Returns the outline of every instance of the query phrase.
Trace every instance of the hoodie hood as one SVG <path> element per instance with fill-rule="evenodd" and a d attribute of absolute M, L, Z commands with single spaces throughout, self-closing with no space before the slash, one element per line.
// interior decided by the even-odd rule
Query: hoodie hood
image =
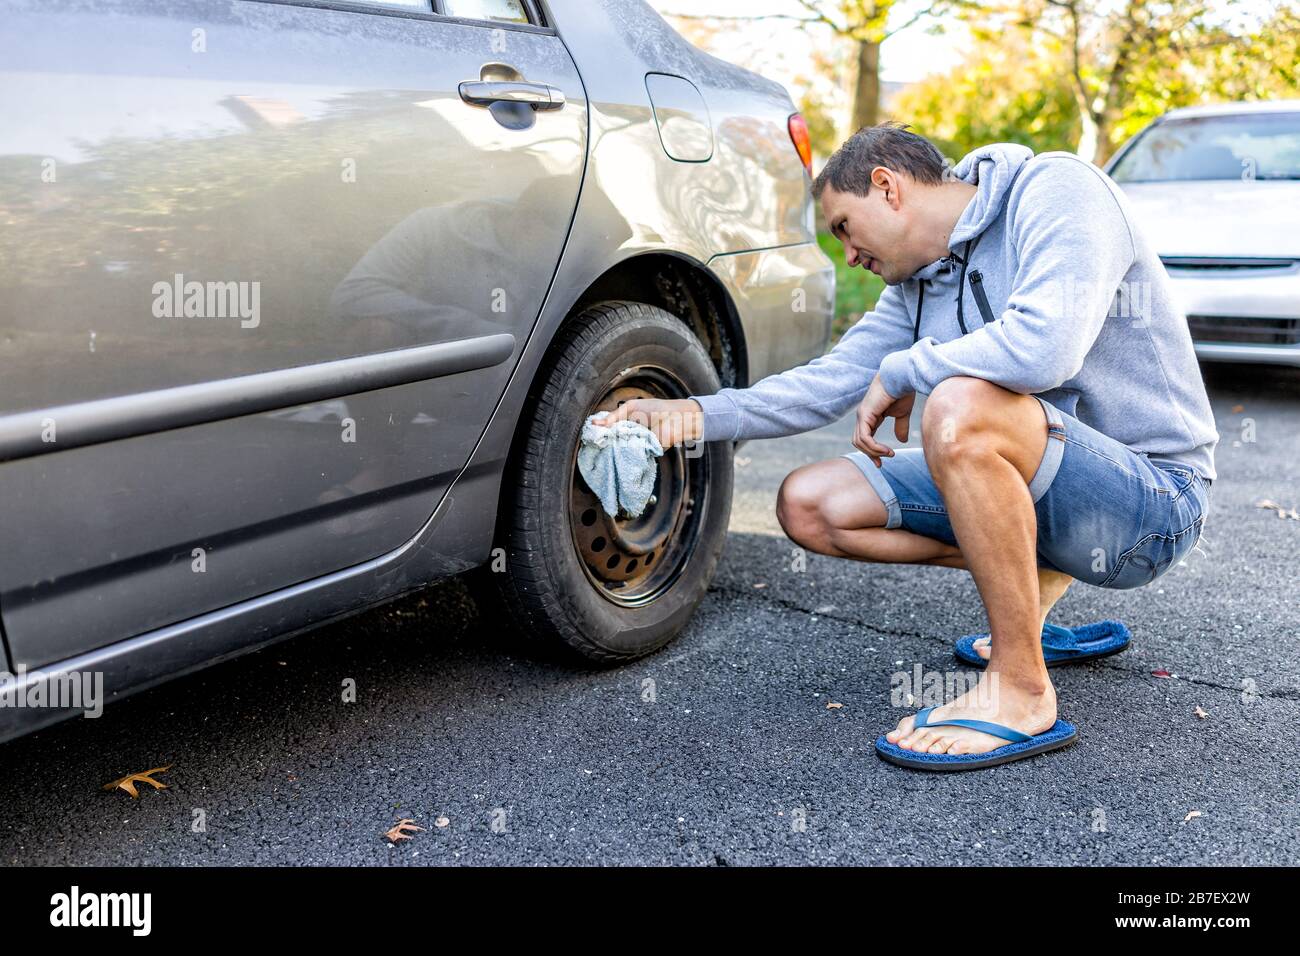
<path fill-rule="evenodd" d="M 953 168 L 954 177 L 978 187 L 977 192 L 960 217 L 950 238 L 950 248 L 982 233 L 1002 211 L 1012 179 L 1019 170 L 1034 154 L 1032 150 L 1022 145 L 1010 143 L 999 143 L 984 146 L 970 152 Z"/>
<path fill-rule="evenodd" d="M 951 250 L 981 234 L 1002 212 L 1012 180 L 1021 167 L 1035 155 L 1027 146 L 1011 143 L 996 143 L 980 147 L 966 154 L 951 171 L 954 177 L 977 187 L 977 192 L 965 209 L 955 225 L 949 241 Z M 918 279 L 933 279 L 951 268 L 954 261 L 951 256 L 946 256 L 919 269 L 911 278 Z"/>

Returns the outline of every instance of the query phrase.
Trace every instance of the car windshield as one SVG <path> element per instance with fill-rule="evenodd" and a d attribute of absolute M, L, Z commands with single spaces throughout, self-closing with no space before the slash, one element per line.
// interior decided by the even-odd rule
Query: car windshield
<path fill-rule="evenodd" d="M 1122 183 L 1201 180 L 1300 179 L 1300 111 L 1209 116 L 1170 120 L 1156 124 L 1143 133 L 1123 155 L 1111 172 L 1112 179 Z"/>

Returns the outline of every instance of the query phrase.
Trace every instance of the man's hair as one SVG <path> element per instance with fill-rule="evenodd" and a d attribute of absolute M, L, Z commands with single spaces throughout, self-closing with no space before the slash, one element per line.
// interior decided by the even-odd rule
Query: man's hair
<path fill-rule="evenodd" d="M 812 186 L 812 196 L 817 200 L 828 185 L 837 191 L 863 196 L 868 194 L 872 169 L 882 166 L 896 173 L 905 173 L 918 182 L 939 186 L 943 182 L 946 165 L 944 157 L 930 141 L 918 134 L 908 131 L 907 124 L 888 122 L 860 129 L 839 147 L 816 178 Z"/>

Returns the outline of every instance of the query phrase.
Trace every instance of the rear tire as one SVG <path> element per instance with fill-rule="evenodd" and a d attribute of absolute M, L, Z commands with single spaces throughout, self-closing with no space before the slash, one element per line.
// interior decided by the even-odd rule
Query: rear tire
<path fill-rule="evenodd" d="M 718 375 L 702 345 L 683 322 L 660 308 L 633 302 L 607 302 L 584 309 L 566 324 L 532 388 L 504 480 L 496 544 L 505 550 L 504 570 L 480 569 L 478 577 L 500 600 L 515 623 L 530 637 L 572 651 L 591 661 L 610 665 L 633 660 L 665 646 L 680 632 L 706 593 L 725 542 L 732 495 L 732 444 L 726 441 L 697 444 L 690 453 L 678 445 L 658 460 L 659 480 L 655 502 L 641 518 L 613 520 L 606 516 L 576 471 L 576 452 L 586 416 L 639 395 L 672 398 L 714 393 L 720 386 Z"/>

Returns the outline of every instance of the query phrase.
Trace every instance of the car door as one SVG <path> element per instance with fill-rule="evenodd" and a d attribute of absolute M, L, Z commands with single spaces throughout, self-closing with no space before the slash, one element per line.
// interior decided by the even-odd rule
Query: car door
<path fill-rule="evenodd" d="M 184 0 L 152 6 L 128 0 L 0 2 L 0 114 L 0 390 L 0 612 L 13 665 L 35 667 L 350 566 L 397 548 L 424 525 L 484 429 L 536 318 L 565 243 L 585 163 L 586 105 L 578 73 L 559 38 L 520 0 L 394 0 L 357 4 Z"/>

